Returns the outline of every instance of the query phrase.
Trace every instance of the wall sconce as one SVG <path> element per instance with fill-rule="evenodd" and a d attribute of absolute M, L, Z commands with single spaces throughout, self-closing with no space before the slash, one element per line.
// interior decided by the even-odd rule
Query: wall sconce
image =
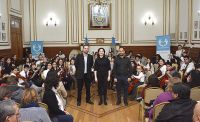
<path fill-rule="evenodd" d="M 152 13 L 146 13 L 144 17 L 142 18 L 142 22 L 145 26 L 149 25 L 153 25 L 152 26 L 156 24 L 157 20 L 153 15 Z"/>
<path fill-rule="evenodd" d="M 198 16 L 200 16 L 200 10 L 197 11 Z"/>
<path fill-rule="evenodd" d="M 1 20 L 2 13 L 0 13 L 0 18 Z"/>
<path fill-rule="evenodd" d="M 55 26 L 55 27 L 59 25 L 59 21 L 56 17 L 55 14 L 51 13 L 50 13 L 46 19 L 44 21 L 44 25 L 48 27 L 49 26 Z"/>

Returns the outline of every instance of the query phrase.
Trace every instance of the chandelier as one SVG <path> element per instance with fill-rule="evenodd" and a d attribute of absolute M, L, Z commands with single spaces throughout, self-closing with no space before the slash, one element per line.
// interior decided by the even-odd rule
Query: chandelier
<path fill-rule="evenodd" d="M 111 0 L 88 0 L 88 3 L 94 6 L 98 5 L 103 6 L 107 6 L 111 4 Z"/>

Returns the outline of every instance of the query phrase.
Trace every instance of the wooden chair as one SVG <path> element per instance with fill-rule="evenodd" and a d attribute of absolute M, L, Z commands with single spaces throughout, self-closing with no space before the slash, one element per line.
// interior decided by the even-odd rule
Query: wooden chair
<path fill-rule="evenodd" d="M 191 89 L 190 97 L 192 100 L 199 101 L 200 99 L 200 86 L 196 87 L 195 87 Z"/>
<path fill-rule="evenodd" d="M 149 104 L 151 100 L 153 100 L 157 98 L 157 96 L 158 96 L 165 91 L 162 91 L 164 90 L 158 87 L 150 87 L 146 89 L 145 90 L 144 95 L 144 99 L 140 102 L 139 109 L 139 120 L 141 116 L 142 118 L 142 122 L 144 122 L 145 118 L 144 115 L 145 109 L 149 107 L 149 106 L 146 105 Z"/>
<path fill-rule="evenodd" d="M 169 103 L 170 102 L 163 102 L 161 103 L 160 103 L 155 106 L 154 105 L 153 112 L 153 122 L 155 122 L 156 119 L 159 114 L 162 110 L 162 109 L 164 106 L 165 105 Z"/>
<path fill-rule="evenodd" d="M 48 112 L 48 105 L 44 103 L 40 102 L 38 102 L 39 106 L 43 108 Z"/>
<path fill-rule="evenodd" d="M 136 97 L 139 97 L 139 93 L 140 95 L 143 89 L 144 89 L 145 85 L 139 85 L 137 88 L 137 93 Z"/>

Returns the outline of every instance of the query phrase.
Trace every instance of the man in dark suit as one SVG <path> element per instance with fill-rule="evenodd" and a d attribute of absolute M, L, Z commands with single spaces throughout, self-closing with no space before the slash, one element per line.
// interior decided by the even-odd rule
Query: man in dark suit
<path fill-rule="evenodd" d="M 131 81 L 132 69 L 132 67 L 131 62 L 129 58 L 125 56 L 125 52 L 124 48 L 120 47 L 118 52 L 119 54 L 116 58 L 114 64 L 113 70 L 114 82 L 116 82 L 117 97 L 117 101 L 116 105 L 120 105 L 121 103 L 121 98 L 122 90 L 124 95 L 123 97 L 124 101 L 124 105 L 127 106 L 128 106 L 127 95 L 128 97 L 128 87 L 129 83 L 127 83 Z"/>
<path fill-rule="evenodd" d="M 93 103 L 90 99 L 90 87 L 92 79 L 92 74 L 91 69 L 93 65 L 93 56 L 89 54 L 88 55 L 89 49 L 89 45 L 85 44 L 84 46 L 83 44 L 83 50 L 81 54 L 77 55 L 75 63 L 76 70 L 76 74 L 75 74 L 77 81 L 78 89 L 77 102 L 77 106 L 80 106 L 81 104 L 81 96 L 82 92 L 83 84 L 85 84 L 86 90 L 86 103 L 93 104 Z"/>

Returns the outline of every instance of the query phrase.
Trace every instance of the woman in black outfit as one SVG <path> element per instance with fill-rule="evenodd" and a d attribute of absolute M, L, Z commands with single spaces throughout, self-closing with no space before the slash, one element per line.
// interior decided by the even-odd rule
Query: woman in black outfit
<path fill-rule="evenodd" d="M 107 100 L 106 102 L 107 96 L 107 82 L 110 81 L 110 77 L 111 71 L 110 63 L 109 59 L 105 57 L 105 49 L 103 48 L 99 48 L 98 51 L 98 56 L 96 60 L 95 61 L 94 67 L 95 81 L 98 82 L 98 91 L 100 98 L 99 105 L 101 105 L 104 99 L 104 105 L 107 105 Z"/>
<path fill-rule="evenodd" d="M 45 84 L 45 90 L 43 98 L 43 102 L 47 104 L 48 105 L 49 113 L 50 117 L 52 118 L 52 122 L 73 122 L 73 118 L 72 115 L 69 114 L 65 109 L 65 107 L 57 91 L 56 90 L 57 87 L 59 82 L 58 76 L 56 71 L 50 70 L 47 74 Z"/>

